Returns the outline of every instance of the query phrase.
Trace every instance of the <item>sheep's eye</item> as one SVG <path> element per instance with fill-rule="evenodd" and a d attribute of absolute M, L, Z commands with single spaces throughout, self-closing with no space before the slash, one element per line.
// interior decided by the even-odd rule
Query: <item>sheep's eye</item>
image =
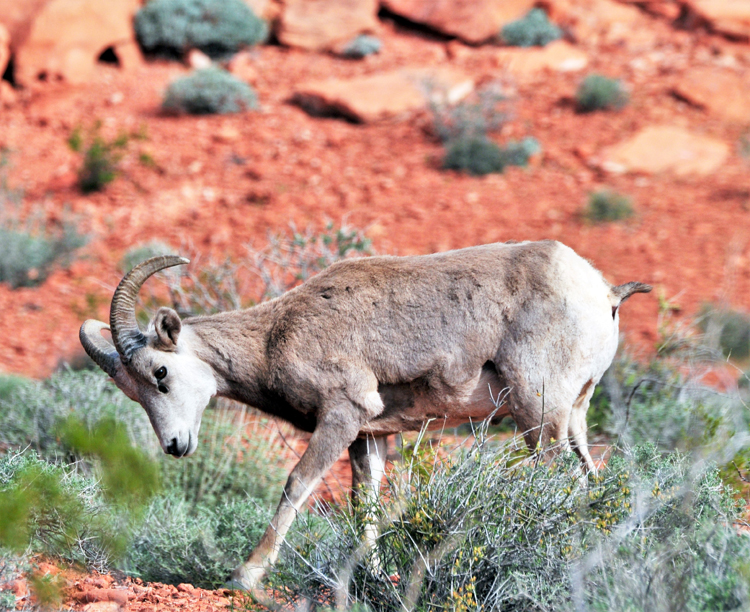
<path fill-rule="evenodd" d="M 154 375 L 157 380 L 161 380 L 165 378 L 167 374 L 167 367 L 163 366 L 161 367 L 155 371 Z"/>
<path fill-rule="evenodd" d="M 168 393 L 169 390 L 167 386 L 162 383 L 161 383 L 157 385 L 157 387 L 158 391 L 165 394 Z"/>

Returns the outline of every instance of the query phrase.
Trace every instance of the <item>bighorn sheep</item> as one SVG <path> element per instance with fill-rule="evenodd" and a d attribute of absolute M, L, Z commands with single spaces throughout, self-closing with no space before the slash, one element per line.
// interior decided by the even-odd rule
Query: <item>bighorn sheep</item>
<path fill-rule="evenodd" d="M 363 258 L 340 261 L 277 299 L 243 310 L 181 320 L 173 309 L 160 308 L 144 333 L 138 328 L 134 307 L 139 288 L 154 272 L 189 261 L 175 256 L 155 257 L 137 266 L 122 279 L 112 299 L 109 327 L 114 346 L 100 334 L 108 325 L 91 319 L 82 325 L 79 337 L 86 351 L 129 397 L 143 405 L 165 452 L 181 458 L 195 452 L 203 409 L 214 394 L 244 402 L 312 434 L 308 448 L 291 472 L 274 518 L 248 560 L 233 573 L 234 584 L 251 589 L 275 560 L 291 522 L 317 484 L 345 449 L 349 448 L 354 485 L 366 485 L 367 496 L 376 493 L 383 473 L 386 435 L 420 429 L 430 418 L 443 427 L 489 416 L 496 410 L 489 389 L 508 393 L 500 412 L 512 416 L 532 449 L 554 437 L 575 450 L 587 470 L 595 469 L 587 448 L 586 413 L 594 388 L 614 357 L 618 342 L 618 306 L 633 293 L 650 291 L 650 286 L 636 282 L 612 287 L 597 270 L 568 247 L 553 241 L 485 245 L 425 256 Z"/>

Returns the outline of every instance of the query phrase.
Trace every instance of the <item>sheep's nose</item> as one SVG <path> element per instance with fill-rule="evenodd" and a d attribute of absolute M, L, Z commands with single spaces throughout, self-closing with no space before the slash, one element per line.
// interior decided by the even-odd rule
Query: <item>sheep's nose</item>
<path fill-rule="evenodd" d="M 178 438 L 173 438 L 167 446 L 166 453 L 167 453 L 176 457 L 183 457 L 186 453 L 188 449 L 189 443 L 181 444 L 179 443 Z"/>

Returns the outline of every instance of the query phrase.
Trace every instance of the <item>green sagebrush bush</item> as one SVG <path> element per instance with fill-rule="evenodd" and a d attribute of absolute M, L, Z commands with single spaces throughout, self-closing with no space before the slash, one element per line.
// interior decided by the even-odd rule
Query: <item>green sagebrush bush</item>
<path fill-rule="evenodd" d="M 118 175 L 118 166 L 122 157 L 122 153 L 126 148 L 130 139 L 128 134 L 122 133 L 111 140 L 107 140 L 100 135 L 101 122 L 96 120 L 85 135 L 79 126 L 74 129 L 67 140 L 70 149 L 77 153 L 83 153 L 83 161 L 78 173 L 78 185 L 80 190 L 86 194 L 104 190 Z"/>
<path fill-rule="evenodd" d="M 55 374 L 45 381 L 29 380 L 13 384 L 7 392 L 0 395 L 0 448 L 30 448 L 38 452 L 42 457 L 55 461 L 74 460 L 59 436 L 59 425 L 73 413 L 91 430 L 101 421 L 108 418 L 123 424 L 134 447 L 146 450 L 154 457 L 158 451 L 158 444 L 146 414 L 140 406 L 126 397 L 109 379 L 102 371 L 64 371 Z"/>
<path fill-rule="evenodd" d="M 342 56 L 352 59 L 360 59 L 370 55 L 379 53 L 382 47 L 382 42 L 375 36 L 360 34 L 344 45 L 341 51 Z"/>
<path fill-rule="evenodd" d="M 232 570 L 247 558 L 268 524 L 271 514 L 270 510 L 250 497 L 230 498 L 215 505 L 193 504 L 173 489 L 166 494 L 155 499 L 148 509 L 142 527 L 135 535 L 123 568 L 130 574 L 146 580 L 175 584 L 186 582 L 204 588 L 216 588 L 226 581 Z"/>
<path fill-rule="evenodd" d="M 500 38 L 507 45 L 520 47 L 545 46 L 551 42 L 562 37 L 562 32 L 559 27 L 550 21 L 545 11 L 539 8 L 534 8 L 527 15 L 520 19 L 507 24 L 501 30 Z"/>
<path fill-rule="evenodd" d="M 135 523 L 144 504 L 148 503 L 159 488 L 158 467 L 141 451 L 132 446 L 123 426 L 111 419 L 103 420 L 91 430 L 72 416 L 60 426 L 59 436 L 72 452 L 88 459 L 67 465 L 49 463 L 33 451 L 10 451 L 0 456 L 0 547 L 16 551 L 55 555 L 102 569 L 123 554 L 128 541 L 128 534 Z"/>
<path fill-rule="evenodd" d="M 230 55 L 243 48 L 263 42 L 267 37 L 268 29 L 264 21 L 256 16 L 243 0 L 150 0 L 135 16 L 134 24 L 137 38 L 144 52 L 172 57 L 180 57 L 192 48 L 197 48 L 215 59 Z"/>
<path fill-rule="evenodd" d="M 270 583 L 289 603 L 316 602 L 340 606 L 358 603 L 374 610 L 561 610 L 584 609 L 670 610 L 672 601 L 683 601 L 685 610 L 734 609 L 749 604 L 746 557 L 750 550 L 750 540 L 730 525 L 740 511 L 713 468 L 691 464 L 689 457 L 674 453 L 664 458 L 652 445 L 614 455 L 607 466 L 584 487 L 576 459 L 568 454 L 559 455 L 552 464 L 521 461 L 516 447 L 491 443 L 481 435 L 469 451 L 433 456 L 426 470 L 407 462 L 400 474 L 391 478 L 387 492 L 370 508 L 339 507 L 321 516 L 307 515 L 284 547 L 279 565 L 271 573 Z M 374 514 L 381 533 L 377 541 L 378 566 L 363 539 L 366 510 Z"/>
<path fill-rule="evenodd" d="M 750 354 L 750 315 L 723 306 L 707 305 L 702 308 L 699 324 L 700 329 L 704 332 L 706 342 L 711 346 L 720 349 L 723 355 L 739 360 L 746 359 Z"/>
<path fill-rule="evenodd" d="M 520 142 L 510 142 L 502 147 L 486 137 L 471 137 L 469 138 L 462 138 L 449 142 L 446 146 L 446 152 L 443 162 L 443 168 L 459 170 L 474 175 L 482 175 L 501 172 L 508 166 L 526 166 L 531 156 L 541 151 L 537 141 L 532 138 L 527 138 Z"/>
<path fill-rule="evenodd" d="M 587 205 L 583 213 L 585 218 L 594 223 L 611 222 L 623 220 L 630 218 L 634 215 L 634 210 L 630 198 L 616 192 L 608 190 L 600 190 L 590 194 Z"/>
<path fill-rule="evenodd" d="M 0 282 L 8 283 L 12 288 L 35 286 L 43 283 L 55 266 L 68 266 L 75 252 L 87 243 L 87 237 L 79 231 L 76 221 L 67 215 L 60 224 L 49 223 L 39 215 L 33 213 L 22 220 L 17 201 L 7 193 L 6 185 L 0 185 Z"/>
<path fill-rule="evenodd" d="M 579 112 L 590 112 L 598 110 L 613 109 L 619 109 L 625 106 L 628 102 L 628 96 L 620 81 L 597 74 L 591 74 L 584 79 L 579 86 L 576 93 L 576 101 Z"/>
<path fill-rule="evenodd" d="M 226 71 L 215 67 L 196 71 L 171 83 L 166 92 L 161 108 L 167 113 L 200 115 L 205 114 L 224 114 L 237 113 L 257 108 L 257 96 L 252 88 Z"/>

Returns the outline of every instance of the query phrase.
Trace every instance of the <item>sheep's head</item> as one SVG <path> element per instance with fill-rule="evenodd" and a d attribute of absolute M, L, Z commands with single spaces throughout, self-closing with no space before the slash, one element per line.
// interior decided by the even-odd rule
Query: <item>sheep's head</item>
<path fill-rule="evenodd" d="M 180 457 L 192 454 L 197 446 L 201 417 L 207 403 L 216 392 L 216 383 L 211 367 L 197 357 L 194 349 L 197 340 L 189 326 L 183 326 L 178 314 L 170 308 L 160 308 L 144 333 L 136 322 L 135 305 L 138 292 L 143 283 L 156 272 L 167 267 L 188 263 L 187 259 L 174 256 L 163 256 L 150 259 L 138 265 L 123 278 L 115 292 L 111 304 L 110 325 L 94 320 L 85 321 L 80 330 L 81 342 L 88 355 L 109 375 L 126 395 L 144 406 L 164 452 Z M 100 333 L 105 329 L 110 329 L 114 345 L 110 344 Z"/>

